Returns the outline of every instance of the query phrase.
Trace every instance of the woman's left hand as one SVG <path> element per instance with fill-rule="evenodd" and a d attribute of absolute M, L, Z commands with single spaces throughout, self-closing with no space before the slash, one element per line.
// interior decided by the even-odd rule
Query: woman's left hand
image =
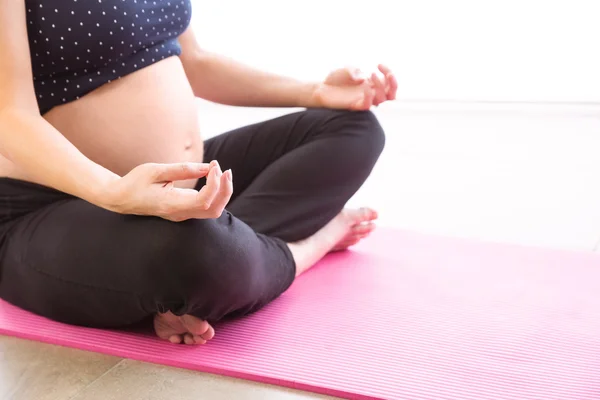
<path fill-rule="evenodd" d="M 384 102 L 395 99 L 398 86 L 396 78 L 389 68 L 383 65 L 377 66 L 383 77 L 374 72 L 368 77 L 364 76 L 359 69 L 351 68 L 344 68 L 336 70 L 330 73 L 324 81 L 316 86 L 313 95 L 315 101 L 319 107 L 338 109 L 363 110 L 367 110 Z"/>

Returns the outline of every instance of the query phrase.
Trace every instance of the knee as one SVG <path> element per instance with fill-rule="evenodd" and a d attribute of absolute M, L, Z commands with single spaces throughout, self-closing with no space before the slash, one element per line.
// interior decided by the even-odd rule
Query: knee
<path fill-rule="evenodd" d="M 154 262 L 154 269 L 150 274 L 157 291 L 169 309 L 177 314 L 191 313 L 201 318 L 215 321 L 238 310 L 250 307 L 260 301 L 264 294 L 274 290 L 267 268 L 272 268 L 273 261 L 267 253 L 273 254 L 279 249 L 268 249 L 251 229 L 233 218 L 229 213 L 225 212 L 220 218 L 208 220 L 196 220 L 170 224 L 169 237 L 160 248 L 155 251 L 154 258 L 162 261 L 159 265 Z M 274 257 L 275 261 L 282 258 Z"/>
<path fill-rule="evenodd" d="M 356 134 L 365 151 L 376 161 L 385 147 L 386 139 L 384 130 L 377 117 L 372 111 L 368 110 L 368 111 L 345 112 L 345 118 L 349 119 L 350 123 L 356 127 Z"/>
<path fill-rule="evenodd" d="M 161 232 L 163 239 L 160 246 L 155 246 L 152 252 L 152 268 L 149 275 L 154 282 L 162 286 L 175 288 L 177 294 L 187 298 L 196 294 L 200 291 L 226 294 L 234 288 L 242 289 L 240 283 L 245 282 L 247 286 L 251 283 L 253 266 L 257 263 L 256 257 L 251 248 L 241 241 L 242 237 L 227 233 L 227 227 L 220 222 L 227 213 L 223 213 L 222 217 L 217 219 L 192 220 L 176 223 L 168 223 L 168 227 L 164 227 Z"/>
<path fill-rule="evenodd" d="M 384 130 L 375 114 L 371 110 L 363 111 L 335 110 L 326 109 L 313 110 L 312 112 L 318 113 L 324 128 L 323 133 L 336 136 L 340 148 L 338 150 L 343 154 L 347 154 L 353 157 L 356 162 L 362 161 L 371 166 L 375 164 L 385 147 L 386 139 Z"/>

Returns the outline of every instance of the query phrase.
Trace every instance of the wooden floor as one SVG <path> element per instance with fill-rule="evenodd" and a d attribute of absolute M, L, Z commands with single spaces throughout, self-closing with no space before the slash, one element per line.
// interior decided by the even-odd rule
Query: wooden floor
<path fill-rule="evenodd" d="M 0 400 L 122 400 L 145 399 L 151 400 L 246 399 L 266 400 L 273 399 L 282 400 L 327 399 L 319 396 L 261 384 L 135 361 L 83 351 L 8 337 L 0 336 Z"/>

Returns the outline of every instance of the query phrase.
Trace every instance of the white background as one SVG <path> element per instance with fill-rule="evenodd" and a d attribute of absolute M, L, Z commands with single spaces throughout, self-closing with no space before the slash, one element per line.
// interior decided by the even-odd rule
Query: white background
<path fill-rule="evenodd" d="M 401 85 L 400 100 L 420 99 L 579 102 L 600 101 L 600 0 L 561 0 L 557 1 L 509 0 L 304 0 L 300 1 L 254 0 L 216 1 L 194 0 L 194 28 L 202 44 L 208 48 L 223 52 L 249 63 L 270 70 L 307 78 L 319 78 L 331 68 L 349 64 L 372 68 L 381 62 L 389 64 L 398 74 Z"/>
<path fill-rule="evenodd" d="M 399 100 L 375 110 L 388 135 L 387 146 L 369 181 L 351 201 L 352 205 L 372 205 L 380 211 L 382 224 L 423 232 L 505 242 L 582 250 L 600 250 L 600 22 L 600 1 L 451 1 L 343 1 L 331 0 L 294 2 L 259 0 L 251 1 L 194 1 L 194 29 L 202 46 L 258 67 L 306 79 L 321 79 L 330 69 L 351 63 L 370 70 L 379 62 L 388 63 L 396 72 L 400 81 Z M 235 127 L 295 110 L 233 108 L 200 102 L 201 122 L 207 138 Z"/>

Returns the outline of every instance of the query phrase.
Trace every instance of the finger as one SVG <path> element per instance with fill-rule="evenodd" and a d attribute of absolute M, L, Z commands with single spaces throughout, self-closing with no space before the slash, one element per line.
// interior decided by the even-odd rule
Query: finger
<path fill-rule="evenodd" d="M 211 206 L 213 202 L 219 191 L 222 172 L 219 165 L 215 162 L 217 166 L 212 167 L 208 175 L 206 184 L 198 193 L 198 199 L 200 206 L 203 210 L 208 210 Z"/>
<path fill-rule="evenodd" d="M 398 85 L 397 80 L 390 68 L 382 64 L 378 64 L 378 69 L 383 73 L 386 78 L 387 94 L 387 100 L 394 100 L 396 97 Z"/>
<path fill-rule="evenodd" d="M 374 73 L 373 73 L 370 79 L 371 84 L 373 88 L 374 97 L 373 100 L 373 105 L 377 106 L 382 103 L 386 100 L 386 92 L 385 87 L 383 83 L 379 77 Z"/>
<path fill-rule="evenodd" d="M 209 165 L 202 163 L 177 163 L 175 164 L 157 164 L 154 166 L 155 170 L 155 175 L 154 177 L 156 182 L 167 182 L 201 178 L 205 176 L 209 171 Z"/>
<path fill-rule="evenodd" d="M 374 95 L 373 104 L 377 106 L 386 100 L 386 92 L 385 87 L 383 83 L 379 77 L 374 73 L 373 73 L 371 77 L 371 81 L 374 91 Z"/>
<path fill-rule="evenodd" d="M 388 100 L 392 100 L 396 99 L 398 85 L 396 77 L 392 73 L 388 73 L 386 76 L 387 84 L 388 84 L 387 95 Z"/>
<path fill-rule="evenodd" d="M 373 90 L 369 84 L 364 84 L 362 88 L 362 92 L 356 98 L 351 105 L 350 108 L 354 110 L 367 110 L 371 107 L 373 98 Z"/>
<path fill-rule="evenodd" d="M 221 177 L 220 188 L 219 192 L 214 199 L 211 206 L 211 210 L 216 212 L 216 214 L 220 216 L 223 211 L 231 198 L 233 193 L 232 172 L 231 170 L 227 170 Z"/>
<path fill-rule="evenodd" d="M 373 104 L 373 102 L 375 94 L 375 90 L 368 84 L 364 84 L 364 90 L 365 92 L 363 106 L 363 110 L 367 110 L 370 109 Z"/>
<path fill-rule="evenodd" d="M 198 191 L 194 189 L 171 187 L 161 188 L 166 192 L 157 205 L 156 210 L 156 215 L 171 221 L 179 222 L 194 217 L 198 212 Z"/>
<path fill-rule="evenodd" d="M 392 73 L 391 69 L 386 66 L 382 64 L 379 64 L 378 67 L 379 71 L 385 76 L 386 76 L 391 73 Z"/>

